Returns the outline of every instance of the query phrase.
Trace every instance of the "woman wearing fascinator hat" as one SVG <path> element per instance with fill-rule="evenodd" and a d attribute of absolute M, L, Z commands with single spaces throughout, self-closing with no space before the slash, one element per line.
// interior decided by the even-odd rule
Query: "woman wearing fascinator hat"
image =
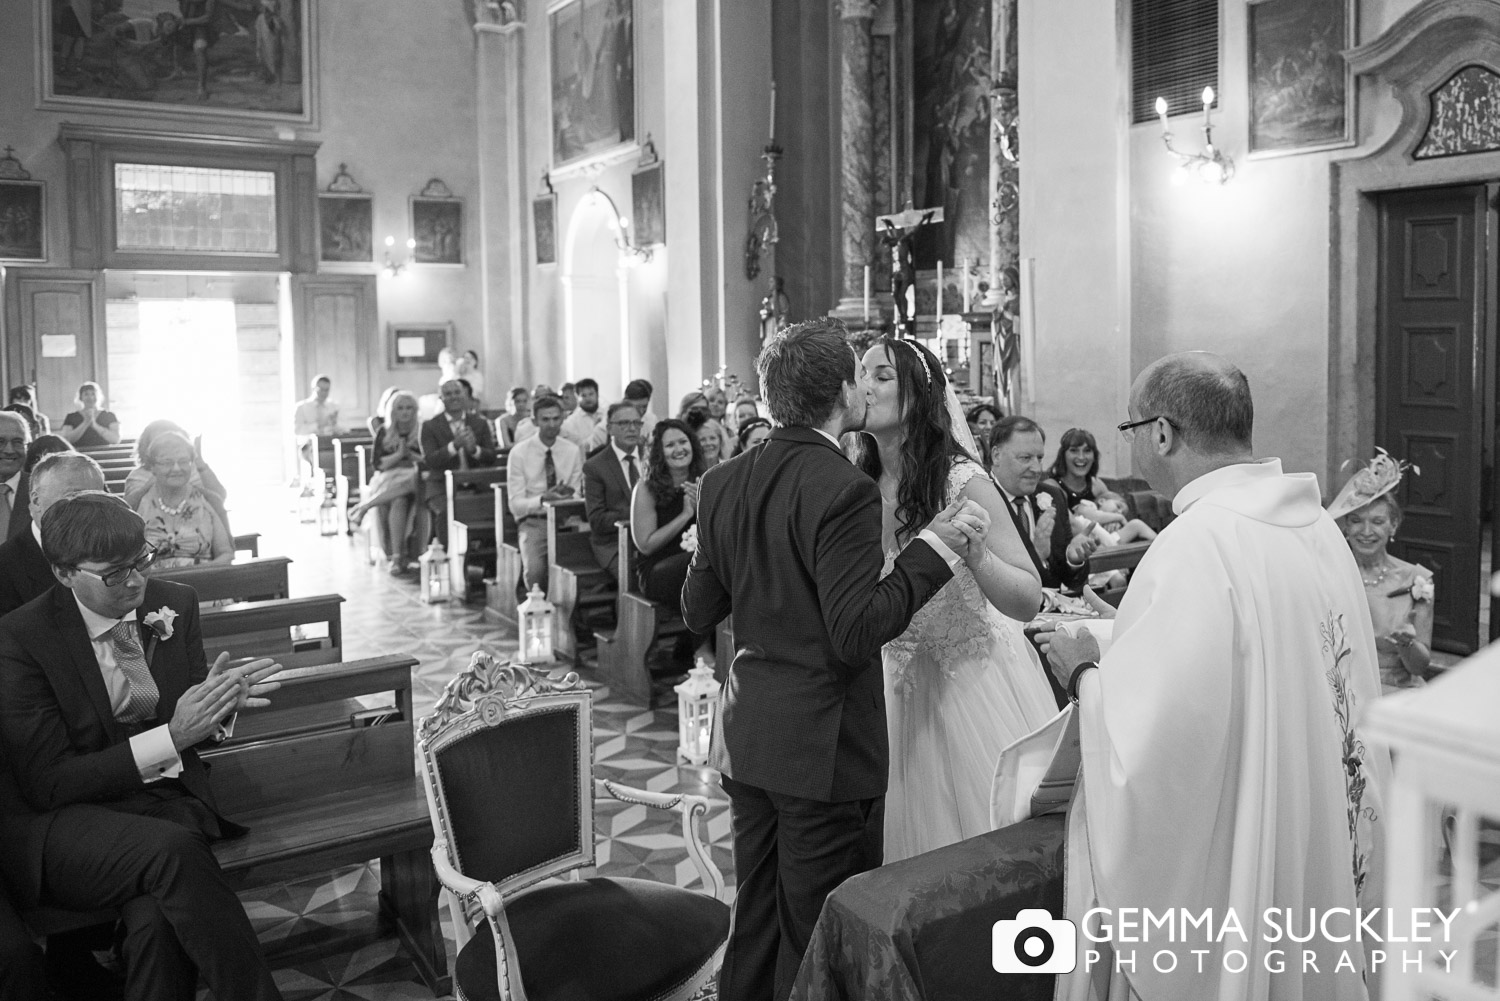
<path fill-rule="evenodd" d="M 1401 523 L 1402 511 L 1393 494 L 1404 472 L 1412 466 L 1394 459 L 1381 448 L 1378 455 L 1353 475 L 1329 506 L 1328 513 L 1339 521 L 1361 572 L 1373 623 L 1382 682 L 1386 688 L 1421 686 L 1430 670 L 1434 588 L 1432 574 L 1427 568 L 1400 560 L 1387 551 Z"/>
<path fill-rule="evenodd" d="M 882 498 L 882 537 L 888 574 L 902 549 L 935 514 L 958 497 L 974 501 L 991 513 L 984 547 L 973 547 L 953 576 L 913 618 L 905 631 L 882 649 L 890 768 L 884 819 L 885 862 L 891 862 L 991 831 L 989 798 L 999 752 L 1055 715 L 1056 707 L 1045 673 L 1021 626 L 1038 608 L 1042 585 L 998 490 L 977 461 L 978 450 L 956 398 L 935 355 L 911 340 L 881 337 L 862 357 L 868 404 L 863 432 L 852 446 L 856 464 L 878 482 Z"/>

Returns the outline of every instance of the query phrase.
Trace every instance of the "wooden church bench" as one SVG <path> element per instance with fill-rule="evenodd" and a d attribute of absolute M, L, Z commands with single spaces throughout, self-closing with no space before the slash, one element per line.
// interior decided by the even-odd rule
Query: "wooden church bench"
<path fill-rule="evenodd" d="M 483 490 L 505 480 L 507 469 L 502 466 L 462 471 L 447 470 L 444 475 L 452 594 L 466 600 L 468 588 L 467 564 L 472 558 L 484 565 L 495 556 L 497 524 L 496 514 L 490 497 Z"/>
<path fill-rule="evenodd" d="M 585 503 L 580 497 L 559 501 L 543 501 L 547 519 L 548 599 L 554 606 L 554 651 L 558 660 L 567 659 L 577 663 L 578 647 L 574 617 L 580 610 L 611 604 L 618 598 L 613 586 L 615 582 L 595 559 L 586 527 L 581 531 L 565 527 L 568 518 L 585 516 Z"/>
<path fill-rule="evenodd" d="M 621 556 L 617 578 L 616 627 L 613 631 L 595 630 L 601 679 L 618 695 L 650 708 L 652 693 L 651 674 L 645 658 L 658 639 L 680 635 L 688 630 L 678 609 L 646 598 L 635 589 L 633 577 L 633 548 L 628 520 L 616 522 Z"/>
<path fill-rule="evenodd" d="M 249 602 L 289 598 L 288 567 L 292 560 L 286 557 L 268 557 L 225 564 L 208 564 L 155 571 L 150 575 L 154 578 L 168 580 L 193 587 L 200 602 L 220 601 Z"/>
<path fill-rule="evenodd" d="M 203 642 L 210 661 L 222 651 L 228 651 L 233 660 L 272 657 L 288 668 L 335 663 L 342 658 L 341 617 L 340 606 L 344 599 L 338 593 L 314 596 L 239 603 L 203 610 L 200 620 Z M 326 626 L 326 637 L 298 636 L 307 626 Z"/>
<path fill-rule="evenodd" d="M 517 625 L 517 594 L 523 574 L 523 566 L 518 541 L 518 526 L 508 506 L 508 484 L 504 480 L 491 484 L 494 523 L 501 526 L 496 545 L 496 567 L 494 577 L 486 580 L 486 612 L 513 627 Z"/>

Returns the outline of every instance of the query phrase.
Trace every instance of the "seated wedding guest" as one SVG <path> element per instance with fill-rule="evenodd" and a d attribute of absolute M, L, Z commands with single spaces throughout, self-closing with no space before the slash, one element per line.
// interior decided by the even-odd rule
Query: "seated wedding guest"
<path fill-rule="evenodd" d="M 1003 417 L 1002 411 L 990 404 L 982 403 L 970 409 L 966 416 L 969 427 L 981 451 L 980 463 L 988 469 L 990 460 L 988 443 L 991 430 Z"/>
<path fill-rule="evenodd" d="M 575 444 L 560 437 L 563 415 L 561 402 L 554 396 L 544 396 L 536 401 L 532 411 L 538 432 L 519 441 L 509 454 L 507 473 L 509 508 L 517 523 L 525 586 L 529 589 L 534 583 L 546 590 L 548 573 L 545 501 L 575 497 L 583 491 L 583 453 Z"/>
<path fill-rule="evenodd" d="M 432 514 L 436 534 L 445 547 L 448 543 L 445 512 L 446 490 L 443 473 L 449 470 L 462 470 L 494 466 L 498 457 L 490 422 L 481 416 L 466 412 L 467 398 L 462 386 L 455 380 L 448 380 L 439 387 L 444 411 L 421 425 L 420 446 L 422 467 L 432 474 L 424 484 L 423 502 Z"/>
<path fill-rule="evenodd" d="M 676 418 L 686 423 L 690 414 L 694 411 L 701 412 L 705 417 L 709 416 L 710 409 L 708 399 L 703 391 L 694 390 L 685 395 L 682 399 Z"/>
<path fill-rule="evenodd" d="M 561 433 L 563 437 L 578 445 L 587 457 L 603 445 L 608 435 L 605 414 L 600 412 L 597 382 L 591 378 L 583 378 L 576 382 L 578 405 L 565 419 Z"/>
<path fill-rule="evenodd" d="M 146 457 L 154 479 L 135 505 L 135 511 L 144 520 L 147 540 L 156 550 L 156 565 L 163 568 L 232 562 L 234 555 L 233 540 L 225 524 L 205 495 L 203 488 L 193 486 L 192 477 L 199 461 L 192 442 L 180 431 L 167 430 L 155 435 Z"/>
<path fill-rule="evenodd" d="M 55 586 L 0 621 L 0 741 L 8 767 L 0 770 L 0 866 L 13 899 L 24 907 L 46 905 L 86 911 L 117 907 L 124 926 L 125 997 L 131 1001 L 192 1001 L 200 974 L 217 1000 L 264 1001 L 280 997 L 247 916 L 209 847 L 209 841 L 245 833 L 219 813 L 197 748 L 223 737 L 222 721 L 239 708 L 265 705 L 280 666 L 263 659 L 230 670 L 225 654 L 209 667 L 200 638 L 197 601 L 192 588 L 141 576 L 154 554 L 147 545 L 142 520 L 116 496 L 90 491 L 57 501 L 42 516 L 41 547 L 53 569 Z M 79 671 L 97 672 L 86 686 Z"/>
<path fill-rule="evenodd" d="M 559 388 L 558 395 L 564 407 L 565 423 L 567 418 L 575 411 L 579 403 L 576 384 L 572 382 L 566 382 Z"/>
<path fill-rule="evenodd" d="M 645 474 L 636 486 L 631 506 L 631 538 L 640 555 L 637 565 L 637 586 L 645 597 L 677 609 L 692 555 L 681 547 L 683 533 L 695 523 L 699 481 L 705 467 L 698 439 L 685 423 L 675 419 L 659 421 L 651 437 Z"/>
<path fill-rule="evenodd" d="M 606 423 L 609 433 L 609 444 L 589 458 L 583 465 L 584 494 L 590 531 L 590 543 L 596 562 L 612 576 L 617 573 L 619 560 L 617 522 L 630 518 L 632 492 L 641 475 L 642 463 L 640 454 L 641 422 L 639 411 L 626 401 L 609 406 Z"/>
<path fill-rule="evenodd" d="M 465 397 L 465 411 L 470 414 L 480 415 L 480 405 L 479 401 L 475 395 L 472 385 L 465 379 L 460 377 L 455 380 L 460 384 L 464 391 Z"/>
<path fill-rule="evenodd" d="M 5 615 L 42 594 L 56 583 L 50 565 L 42 553 L 40 539 L 40 521 L 45 512 L 58 501 L 77 491 L 106 491 L 104 475 L 96 462 L 89 456 L 71 450 L 41 457 L 29 476 L 30 483 L 26 506 L 29 515 L 27 529 L 0 546 L 0 616 Z"/>
<path fill-rule="evenodd" d="M 728 397 L 724 389 L 714 384 L 704 392 L 709 404 L 709 416 L 722 425 L 728 425 Z"/>
<path fill-rule="evenodd" d="M 508 411 L 495 421 L 495 427 L 500 449 L 508 449 L 515 444 L 521 423 L 529 417 L 531 406 L 531 392 L 524 387 L 517 386 L 511 388 L 508 395 Z"/>
<path fill-rule="evenodd" d="M 19 414 L 0 411 L 0 539 L 7 540 L 24 531 L 29 521 L 27 510 L 28 483 L 24 468 L 31 442 L 30 427 Z"/>
<path fill-rule="evenodd" d="M 316 435 L 333 436 L 340 432 L 338 403 L 330 402 L 331 380 L 327 375 L 319 374 L 314 376 L 311 382 L 312 395 L 296 403 L 293 416 L 294 434 L 300 443 L 300 453 L 306 464 L 303 473 L 308 475 L 317 468 L 318 461 Z"/>
<path fill-rule="evenodd" d="M 485 390 L 485 379 L 480 367 L 479 357 L 475 351 L 471 349 L 454 356 L 454 377 L 467 380 L 472 390 L 472 394 L 477 400 L 482 398 Z"/>
<path fill-rule="evenodd" d="M 762 443 L 770 437 L 772 425 L 767 418 L 757 417 L 748 420 L 741 424 L 737 437 L 737 445 L 736 454 L 742 453 L 753 447 Z"/>
<path fill-rule="evenodd" d="M 138 507 L 146 492 L 155 483 L 155 474 L 149 458 L 149 451 L 159 435 L 171 431 L 191 440 L 189 433 L 181 425 L 169 420 L 161 419 L 148 423 L 141 431 L 136 442 L 137 467 L 131 470 L 123 484 L 122 494 L 127 503 L 134 509 Z M 200 490 L 228 532 L 230 523 L 226 505 L 228 490 L 195 448 L 195 465 L 188 479 L 192 487 Z"/>
<path fill-rule="evenodd" d="M 658 419 L 650 410 L 650 403 L 654 391 L 651 383 L 644 379 L 634 379 L 627 384 L 623 393 L 623 399 L 633 404 L 640 413 L 643 423 L 642 432 L 644 440 L 648 440 Z"/>
<path fill-rule="evenodd" d="M 417 419 L 418 402 L 414 393 L 398 389 L 387 398 L 380 428 L 376 431 L 369 455 L 374 471 L 369 482 L 361 491 L 361 500 L 349 512 L 350 521 L 357 524 L 372 509 L 377 509 L 380 519 L 377 527 L 392 574 L 403 574 L 418 554 L 412 535 L 420 490 L 421 426 Z"/>
<path fill-rule="evenodd" d="M 747 396 L 741 396 L 734 404 L 730 423 L 736 435 L 745 422 L 762 417 L 758 403 L 754 398 Z"/>
<path fill-rule="evenodd" d="M 398 387 L 390 386 L 383 389 L 374 412 L 367 421 L 367 427 L 372 437 L 376 435 L 380 427 L 384 426 L 390 398 L 398 391 Z M 418 405 L 420 411 L 420 401 Z"/>
<path fill-rule="evenodd" d="M 1024 544 L 1039 573 L 1044 587 L 1079 591 L 1088 577 L 1088 556 L 1098 544 L 1086 534 L 1075 534 L 1071 529 L 1062 490 L 1054 484 L 1043 481 L 1042 468 L 1045 438 L 1041 428 L 1028 417 L 1014 416 L 1000 420 L 991 430 L 990 441 L 992 478 L 999 487 Z"/>
<path fill-rule="evenodd" d="M 71 452 L 76 451 L 66 440 L 57 435 L 51 434 L 45 434 L 34 439 L 28 447 L 24 467 L 25 472 L 29 474 L 44 455 L 64 452 Z"/>
<path fill-rule="evenodd" d="M 1108 489 L 1098 477 L 1099 453 L 1096 438 L 1087 430 L 1071 427 L 1061 437 L 1055 458 L 1046 475 L 1062 489 L 1069 510 L 1075 512 L 1080 501 L 1095 501 Z M 1089 517 L 1097 521 L 1112 529 L 1123 523 L 1123 519 Z"/>
<path fill-rule="evenodd" d="M 1058 1000 L 1131 996 L 1163 1001 L 1286 998 L 1363 1000 L 1366 996 L 1367 952 L 1385 945 L 1327 920 L 1328 915 L 1370 914 L 1382 897 L 1389 754 L 1359 732 L 1362 713 L 1381 695 L 1373 635 L 1356 559 L 1322 504 L 1315 475 L 1283 473 L 1280 460 L 1254 458 L 1252 393 L 1242 372 L 1222 357 L 1194 351 L 1160 359 L 1136 377 L 1121 431 L 1131 443 L 1133 469 L 1172 501 L 1178 516 L 1151 546 L 1119 608 L 1105 653 L 1090 634 L 1047 633 L 1048 661 L 1075 704 L 1082 763 L 1067 820 L 1065 917 L 1079 922 L 1092 907 L 1109 914 L 1254 915 L 1322 915 L 1297 925 L 1295 954 L 1262 929 L 1243 936 L 1184 921 L 1170 934 L 1081 943 L 1091 956 L 1057 981 Z M 1411 940 L 1411 916 L 1390 913 L 1395 941 Z M 1230 987 L 1234 967 L 1276 972 Z"/>
<path fill-rule="evenodd" d="M 40 407 L 36 396 L 35 387 L 29 384 L 23 384 L 11 388 L 9 392 L 9 403 L 16 403 L 23 404 L 31 408 L 35 416 L 40 429 L 36 436 L 52 433 L 50 420 Z"/>
<path fill-rule="evenodd" d="M 33 408 L 26 404 L 14 402 L 3 408 L 4 411 L 18 414 L 26 421 L 34 439 L 42 434 L 41 424 L 36 413 Z"/>
<path fill-rule="evenodd" d="M 103 408 L 105 401 L 102 391 L 96 382 L 85 382 L 79 388 L 76 402 L 78 409 L 64 417 L 64 426 L 57 432 L 77 448 L 90 448 L 116 444 L 120 441 L 118 417 Z"/>
<path fill-rule="evenodd" d="M 701 410 L 690 410 L 684 421 L 693 432 L 698 441 L 705 469 L 710 468 L 718 463 L 728 450 L 725 445 L 725 433 L 721 425 Z"/>
<path fill-rule="evenodd" d="M 1387 551 L 1400 526 L 1403 513 L 1393 494 L 1407 466 L 1382 451 L 1365 467 L 1357 471 L 1329 505 L 1328 513 L 1338 521 L 1363 579 L 1365 597 L 1368 604 L 1382 685 L 1389 689 L 1421 686 L 1430 673 L 1434 594 L 1433 573 L 1425 567 L 1400 560 Z"/>

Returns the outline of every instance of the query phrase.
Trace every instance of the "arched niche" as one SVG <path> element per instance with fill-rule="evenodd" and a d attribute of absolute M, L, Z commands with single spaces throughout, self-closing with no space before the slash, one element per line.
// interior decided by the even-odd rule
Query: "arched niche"
<path fill-rule="evenodd" d="M 612 199 L 597 187 L 581 198 L 568 223 L 564 246 L 562 285 L 563 293 L 565 344 L 564 370 L 570 379 L 585 375 L 595 379 L 607 395 L 623 386 L 630 363 L 629 301 L 624 262 L 620 247 L 621 217 Z"/>
<path fill-rule="evenodd" d="M 1349 457 L 1366 457 L 1373 453 L 1376 416 L 1376 342 L 1379 277 L 1379 194 L 1407 189 L 1482 183 L 1500 179 L 1500 150 L 1431 157 L 1417 156 L 1436 108 L 1434 99 L 1458 74 L 1471 66 L 1500 78 L 1500 3 L 1495 0 L 1425 0 L 1391 25 L 1379 38 L 1344 53 L 1353 73 L 1361 83 L 1361 99 L 1393 95 L 1400 107 L 1400 120 L 1385 141 L 1366 156 L 1331 163 L 1331 184 L 1328 484 L 1337 484 L 1340 464 Z"/>

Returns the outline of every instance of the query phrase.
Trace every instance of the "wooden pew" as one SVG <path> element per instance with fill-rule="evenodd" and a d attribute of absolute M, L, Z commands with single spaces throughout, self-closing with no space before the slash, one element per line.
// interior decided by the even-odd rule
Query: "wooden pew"
<path fill-rule="evenodd" d="M 444 475 L 452 594 L 466 600 L 468 588 L 467 561 L 472 558 L 485 562 L 495 555 L 497 519 L 490 499 L 482 492 L 484 487 L 504 482 L 507 474 L 504 465 L 464 471 L 447 470 Z"/>
<path fill-rule="evenodd" d="M 518 526 L 508 506 L 508 483 L 502 480 L 491 485 L 493 501 L 493 519 L 501 528 L 496 544 L 496 571 L 494 577 L 486 580 L 486 611 L 513 628 L 518 625 L 516 596 L 523 574 L 523 563 L 518 544 Z"/>
<path fill-rule="evenodd" d="M 635 590 L 633 576 L 634 556 L 628 521 L 621 520 L 617 525 L 621 558 L 617 577 L 616 628 L 612 631 L 596 630 L 599 668 L 603 680 L 620 696 L 650 708 L 652 688 L 650 672 L 646 664 L 646 655 L 658 639 L 682 634 L 687 629 L 677 609 L 649 600 Z"/>
<path fill-rule="evenodd" d="M 200 619 L 203 642 L 210 659 L 227 650 L 233 660 L 272 656 L 288 668 L 334 663 L 342 658 L 342 646 L 340 606 L 344 599 L 335 593 L 315 596 L 233 604 L 203 610 Z M 327 637 L 295 636 L 307 627 L 326 625 Z"/>
<path fill-rule="evenodd" d="M 331 441 L 331 466 L 337 504 L 346 534 L 354 534 L 348 518 L 348 510 L 361 499 L 366 480 L 359 456 L 359 449 L 370 449 L 373 445 L 373 438 L 367 430 L 359 429 L 334 437 Z"/>
<path fill-rule="evenodd" d="M 284 599 L 290 596 L 288 575 L 289 557 L 269 557 L 224 564 L 210 564 L 152 571 L 152 577 L 189 585 L 195 589 L 200 602 L 221 601 L 251 602 Z"/>
<path fill-rule="evenodd" d="M 236 554 L 243 552 L 248 553 L 250 557 L 255 558 L 259 556 L 259 543 L 260 533 L 246 533 L 233 536 L 234 550 Z"/>
<path fill-rule="evenodd" d="M 582 531 L 563 528 L 569 517 L 584 517 L 586 505 L 580 497 L 560 501 L 543 501 L 547 517 L 548 599 L 554 606 L 554 653 L 558 660 L 569 659 L 577 663 L 578 647 L 573 618 L 581 609 L 613 603 L 618 595 L 609 587 L 609 575 L 598 564 L 593 554 L 586 523 Z"/>

